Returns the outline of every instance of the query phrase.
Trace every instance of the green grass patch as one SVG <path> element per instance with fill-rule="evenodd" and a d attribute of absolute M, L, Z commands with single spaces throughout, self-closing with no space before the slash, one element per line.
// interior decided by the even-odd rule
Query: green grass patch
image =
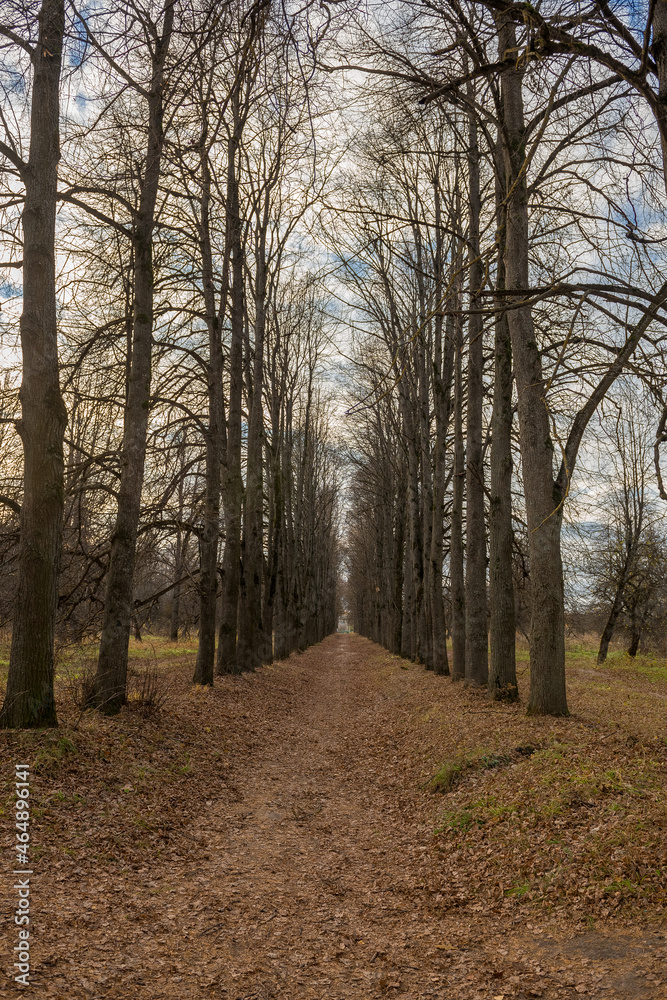
<path fill-rule="evenodd" d="M 450 762 L 442 765 L 436 773 L 430 780 L 428 784 L 429 789 L 435 793 L 444 793 L 448 791 L 452 788 L 459 782 L 464 766 L 462 762 Z"/>
<path fill-rule="evenodd" d="M 447 793 L 460 783 L 467 773 L 488 770 L 508 765 L 515 759 L 512 754 L 484 750 L 476 752 L 472 752 L 444 763 L 426 784 L 431 792 L 438 793 Z M 522 751 L 526 748 L 518 748 Z"/>
<path fill-rule="evenodd" d="M 636 882 L 631 879 L 626 877 L 616 879 L 603 888 L 603 892 L 614 895 L 619 892 L 623 895 L 635 895 L 642 892 L 642 887 L 640 882 Z"/>
<path fill-rule="evenodd" d="M 664 659 L 653 658 L 648 656 L 644 656 L 633 658 L 629 657 L 626 653 L 622 653 L 618 658 L 614 658 L 609 665 L 616 671 L 622 671 L 628 674 L 637 674 L 648 679 L 652 683 L 667 683 L 667 664 Z"/>
<path fill-rule="evenodd" d="M 566 660 L 581 659 L 597 662 L 598 648 L 590 642 L 582 642 L 571 640 L 566 642 Z"/>
<path fill-rule="evenodd" d="M 435 832 L 440 834 L 444 831 L 455 831 L 465 833 L 469 831 L 472 826 L 476 821 L 473 813 L 467 810 L 454 810 L 444 813 Z"/>
<path fill-rule="evenodd" d="M 494 825 L 508 820 L 518 815 L 520 811 L 520 804 L 516 802 L 502 802 L 496 795 L 485 795 L 478 800 L 464 802 L 459 808 L 449 810 L 443 813 L 436 828 L 435 833 L 441 833 L 448 830 L 466 833 L 474 827 L 479 828 L 486 825 Z"/>
<path fill-rule="evenodd" d="M 55 773 L 67 756 L 77 753 L 76 745 L 66 736 L 49 737 L 47 744 L 37 751 L 34 761 L 33 768 L 36 774 L 49 775 Z"/>
<path fill-rule="evenodd" d="M 511 897 L 520 898 L 526 896 L 531 890 L 531 884 L 527 881 L 524 880 L 515 882 L 509 889 L 504 890 L 504 895 Z"/>
<path fill-rule="evenodd" d="M 597 662 L 598 647 L 596 642 L 579 642 L 569 641 L 566 647 L 566 662 L 569 666 L 576 667 L 575 661 L 585 661 L 587 666 L 591 663 L 600 673 L 601 679 L 606 671 L 610 671 L 619 679 L 625 680 L 638 675 L 646 678 L 653 683 L 667 683 L 667 658 L 651 652 L 640 653 L 634 657 L 630 657 L 625 650 L 620 649 L 612 650 L 603 664 L 598 667 Z"/>

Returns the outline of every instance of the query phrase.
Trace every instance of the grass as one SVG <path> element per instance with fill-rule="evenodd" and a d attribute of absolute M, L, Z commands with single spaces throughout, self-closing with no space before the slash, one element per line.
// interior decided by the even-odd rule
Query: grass
<path fill-rule="evenodd" d="M 521 881 L 516 883 L 510 888 L 505 891 L 505 895 L 520 898 L 528 894 L 531 890 L 531 884 L 527 881 Z"/>
<path fill-rule="evenodd" d="M 437 833 L 447 830 L 467 832 L 475 821 L 472 812 L 464 810 L 445 812 L 442 817 L 441 825 L 435 829 Z"/>
<path fill-rule="evenodd" d="M 76 753 L 77 749 L 72 740 L 65 736 L 57 736 L 53 734 L 49 734 L 46 744 L 39 749 L 35 755 L 33 769 L 37 774 L 52 775 L 56 772 L 63 761 L 69 754 Z"/>
<path fill-rule="evenodd" d="M 566 639 L 566 662 L 573 665 L 577 664 L 593 666 L 603 680 L 607 671 L 615 673 L 624 672 L 628 677 L 641 676 L 654 683 L 667 683 L 667 657 L 651 651 L 641 651 L 634 657 L 630 657 L 624 648 L 611 648 L 604 663 L 598 667 L 597 658 L 599 646 L 598 637 L 591 635 L 578 639 L 570 638 Z"/>
<path fill-rule="evenodd" d="M 460 779 L 463 769 L 463 763 L 450 762 L 442 765 L 428 783 L 429 787 L 432 792 L 445 792 L 450 790 Z"/>
<path fill-rule="evenodd" d="M 457 811 L 447 811 L 447 825 L 453 829 L 464 825 L 456 817 L 468 816 L 467 825 L 491 825 L 517 818 L 533 825 L 559 817 L 571 818 L 572 812 L 582 808 L 588 811 L 596 810 L 597 820 L 629 814 L 640 800 L 665 802 L 663 768 L 654 760 L 643 758 L 621 769 L 606 769 L 605 762 L 591 763 L 586 757 L 556 743 L 552 748 L 536 752 L 527 766 L 510 782 L 503 782 L 497 793 L 491 792 L 475 799 L 463 797 Z"/>
<path fill-rule="evenodd" d="M 427 783 L 430 790 L 435 793 L 443 793 L 449 791 L 457 784 L 467 772 L 491 769 L 509 764 L 513 758 L 511 754 L 501 754 L 485 749 L 474 753 L 470 753 L 458 759 L 444 763 Z"/>
<path fill-rule="evenodd" d="M 571 717 L 560 719 L 527 717 L 525 711 L 530 677 L 527 645 L 519 641 L 517 648 L 520 704 L 489 703 L 484 695 L 421 672 L 401 673 L 397 659 L 384 659 L 383 672 L 394 663 L 390 696 L 399 700 L 415 726 L 423 756 L 421 788 L 438 794 L 428 801 L 443 883 L 459 884 L 459 893 L 492 907 L 527 906 L 589 927 L 601 920 L 663 922 L 667 906 L 667 658 L 642 653 L 634 659 L 617 650 L 598 668 L 596 637 L 566 642 L 567 689 Z"/>
<path fill-rule="evenodd" d="M 192 637 L 175 643 L 165 637 L 145 633 L 143 641 L 139 641 L 131 636 L 129 646 L 129 669 L 130 674 L 147 662 L 156 662 L 167 666 L 186 656 L 196 655 L 198 646 L 197 637 Z M 55 671 L 56 686 L 60 682 L 70 683 L 77 680 L 94 669 L 99 651 L 99 641 L 87 641 L 83 643 L 61 647 L 56 650 Z M 1 633 L 0 638 L 0 683 L 3 687 L 6 682 L 11 641 L 8 633 Z"/>
<path fill-rule="evenodd" d="M 667 804 L 665 756 L 654 756 L 646 741 L 631 747 L 596 747 L 575 737 L 566 743 L 558 740 L 509 769 L 487 773 L 483 795 L 476 780 L 474 789 L 467 790 L 464 779 L 445 796 L 449 801 L 436 823 L 436 837 L 471 856 L 489 855 L 485 870 L 502 881 L 504 870 L 512 870 L 512 885 L 503 887 L 503 896 L 552 910 L 572 898 L 588 919 L 607 915 L 618 907 L 645 908 L 659 914 L 667 901 L 667 842 L 664 832 Z"/>
<path fill-rule="evenodd" d="M 612 654 L 608 659 L 605 666 L 619 672 L 623 671 L 629 676 L 636 674 L 646 678 L 652 683 L 667 683 L 667 664 L 663 658 L 659 659 L 648 655 L 638 656 L 634 658 L 630 657 L 624 652 Z"/>

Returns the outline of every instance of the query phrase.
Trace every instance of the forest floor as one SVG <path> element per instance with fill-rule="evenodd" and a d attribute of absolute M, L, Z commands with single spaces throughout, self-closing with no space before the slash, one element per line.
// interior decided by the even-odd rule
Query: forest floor
<path fill-rule="evenodd" d="M 524 706 L 492 705 L 481 693 L 455 685 L 354 635 L 335 635 L 306 652 L 247 676 L 217 679 L 213 690 L 189 686 L 195 656 L 188 645 L 133 645 L 134 696 L 117 718 L 76 711 L 77 667 L 60 677 L 59 730 L 1 734 L 2 778 L 0 797 L 4 871 L 13 869 L 13 764 L 31 765 L 31 985 L 27 990 L 11 982 L 16 894 L 10 873 L 3 881 L 0 995 L 129 1000 L 215 999 L 368 1000 L 378 997 L 475 999 L 600 997 L 667 1000 L 667 742 L 665 730 L 667 675 L 664 664 L 615 655 L 602 670 L 585 647 L 569 649 L 570 719 L 528 719 Z M 163 704 L 145 706 L 146 683 L 142 665 L 154 658 Z M 526 687 L 526 655 L 520 653 L 521 689 Z"/>

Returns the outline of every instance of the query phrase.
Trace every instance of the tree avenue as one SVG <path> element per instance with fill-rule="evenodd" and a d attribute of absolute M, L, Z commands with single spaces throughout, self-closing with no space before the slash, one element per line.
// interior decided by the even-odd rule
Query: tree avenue
<path fill-rule="evenodd" d="M 97 660 L 82 699 L 84 706 L 115 715 L 128 700 L 128 650 L 148 633 L 197 638 L 193 683 L 251 671 L 320 641 L 342 621 L 395 653 L 500 701 L 524 700 L 529 714 L 567 716 L 566 633 L 577 621 L 599 641 L 599 663 L 622 638 L 631 654 L 667 638 L 667 600 L 659 581 L 667 555 L 661 446 L 667 441 L 664 342 L 667 308 L 665 206 L 665 3 L 648 4 L 634 15 L 622 6 L 407 0 L 398 4 L 280 4 L 267 0 L 144 0 L 79 7 L 67 0 L 8 0 L 0 16 L 0 74 L 3 84 L 0 148 L 2 401 L 0 429 L 0 624 L 11 631 L 11 653 L 0 724 L 7 729 L 56 725 L 55 666 L 64 647 L 90 646 Z M 529 646 L 530 687 L 520 691 L 516 665 L 517 636 Z"/>

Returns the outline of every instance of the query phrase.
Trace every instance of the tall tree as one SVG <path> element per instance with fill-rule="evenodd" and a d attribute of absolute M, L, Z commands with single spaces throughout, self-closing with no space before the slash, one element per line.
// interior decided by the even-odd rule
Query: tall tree
<path fill-rule="evenodd" d="M 499 295 L 494 326 L 494 376 L 490 473 L 489 526 L 490 652 L 488 688 L 491 699 L 512 701 L 518 698 L 516 667 L 516 632 L 512 556 L 513 535 L 512 524 L 512 444 L 511 437 L 513 414 L 512 390 L 513 386 L 511 340 L 505 304 Z M 505 172 L 501 145 L 498 141 L 496 152 L 496 203 L 498 251 L 496 266 L 496 290 L 502 293 L 505 283 L 504 247 L 505 233 Z"/>
<path fill-rule="evenodd" d="M 451 396 L 454 350 L 454 319 L 449 309 L 446 324 L 440 307 L 435 318 L 433 364 L 433 404 L 435 428 L 432 523 L 431 544 L 431 589 L 433 662 L 434 672 L 438 675 L 449 675 L 449 669 L 446 638 L 446 626 L 443 586 L 444 544 L 444 505 L 447 475 L 447 435 L 451 412 Z M 434 212 L 436 248 L 434 261 L 435 275 L 435 302 L 440 304 L 443 298 L 445 261 L 444 256 L 445 235 L 442 214 L 442 195 L 438 173 L 433 177 L 434 191 Z M 450 232 L 454 228 L 450 222 Z"/>
<path fill-rule="evenodd" d="M 463 428 L 464 387 L 463 376 L 463 342 L 461 316 L 455 316 L 454 333 L 454 405 L 453 412 L 454 432 L 453 487 L 451 522 L 450 567 L 452 617 L 452 681 L 464 680 L 466 672 L 465 661 L 466 655 L 465 632 L 466 614 L 464 564 L 463 525 L 464 492 L 465 486 L 465 458 Z M 457 278 L 455 283 L 459 284 L 461 278 Z M 459 289 L 458 300 L 461 298 Z"/>
<path fill-rule="evenodd" d="M 483 280 L 483 267 L 480 252 L 480 217 L 481 213 L 479 136 L 474 107 L 475 95 L 472 81 L 468 86 L 468 101 L 471 108 L 468 115 L 468 258 L 470 314 L 468 320 L 467 384 L 468 396 L 466 415 L 466 493 L 465 662 L 465 678 L 467 683 L 476 686 L 486 686 L 488 678 L 487 603 L 486 584 L 486 530 L 484 504 L 483 427 L 483 367 L 484 363 L 483 346 L 484 320 L 481 310 L 480 294 Z"/>
<path fill-rule="evenodd" d="M 132 223 L 133 277 L 133 303 L 131 357 L 124 416 L 120 482 L 116 520 L 113 532 L 106 588 L 105 605 L 94 691 L 95 704 L 106 713 L 117 712 L 125 701 L 128 651 L 131 624 L 137 533 L 141 508 L 151 387 L 154 286 L 153 239 L 157 201 L 165 136 L 164 123 L 165 71 L 173 31 L 175 0 L 167 0 L 163 13 L 161 27 L 144 14 L 145 35 L 151 39 L 150 50 L 151 75 L 148 89 L 137 88 L 147 104 L 147 141 L 142 173 L 138 206 Z"/>
<path fill-rule="evenodd" d="M 530 641 L 531 663 L 530 714 L 568 715 L 565 683 L 563 580 L 560 541 L 563 493 L 554 483 L 554 451 L 541 359 L 530 305 L 522 302 L 529 284 L 528 187 L 526 173 L 527 147 L 521 69 L 506 69 L 502 77 L 502 130 L 507 190 L 505 245 L 505 287 L 510 292 L 508 317 L 517 390 L 522 466 L 530 549 L 532 607 Z M 516 48 L 516 34 L 509 23 L 506 30 L 507 49 Z"/>
<path fill-rule="evenodd" d="M 60 82 L 64 28 L 64 0 L 43 0 L 38 17 L 39 23 L 37 43 L 32 46 L 2 26 L 0 33 L 15 39 L 29 53 L 33 68 L 29 161 L 25 164 L 12 141 L 0 143 L 0 151 L 18 171 L 26 190 L 23 211 L 23 310 L 20 323 L 23 375 L 20 393 L 21 417 L 15 423 L 24 449 L 24 485 L 21 514 L 18 582 L 6 696 L 0 716 L 0 725 L 7 727 L 56 726 L 57 722 L 54 698 L 54 635 L 61 547 L 64 498 L 64 466 L 63 441 L 67 418 L 59 381 L 55 259 L 55 233 L 59 147 Z"/>
<path fill-rule="evenodd" d="M 212 202 L 212 174 L 210 158 L 218 130 L 218 122 L 211 128 L 209 114 L 214 88 L 214 49 L 210 66 L 202 73 L 197 73 L 198 108 L 201 124 L 198 150 L 200 194 L 198 199 L 199 247 L 201 262 L 201 279 L 208 339 L 207 377 L 208 421 L 205 437 L 206 487 L 204 520 L 200 546 L 200 591 L 199 640 L 194 677 L 194 683 L 213 685 L 215 657 L 218 551 L 220 531 L 221 478 L 222 453 L 226 446 L 226 430 L 223 391 L 223 363 L 222 330 L 227 302 L 229 267 L 229 246 L 227 240 L 223 256 L 220 297 L 216 298 L 211 230 Z"/>
<path fill-rule="evenodd" d="M 239 186 L 238 152 L 247 112 L 242 105 L 238 87 L 232 93 L 231 105 L 233 116 L 228 143 L 226 213 L 226 236 L 229 248 L 231 280 L 230 297 L 231 337 L 229 357 L 229 403 L 227 427 L 227 449 L 224 473 L 225 544 L 222 569 L 222 597 L 217 658 L 217 674 L 241 672 L 237 657 L 238 604 L 239 598 L 243 494 L 244 489 L 241 465 L 242 453 L 243 338 L 245 315 L 245 301 L 242 226 Z"/>

